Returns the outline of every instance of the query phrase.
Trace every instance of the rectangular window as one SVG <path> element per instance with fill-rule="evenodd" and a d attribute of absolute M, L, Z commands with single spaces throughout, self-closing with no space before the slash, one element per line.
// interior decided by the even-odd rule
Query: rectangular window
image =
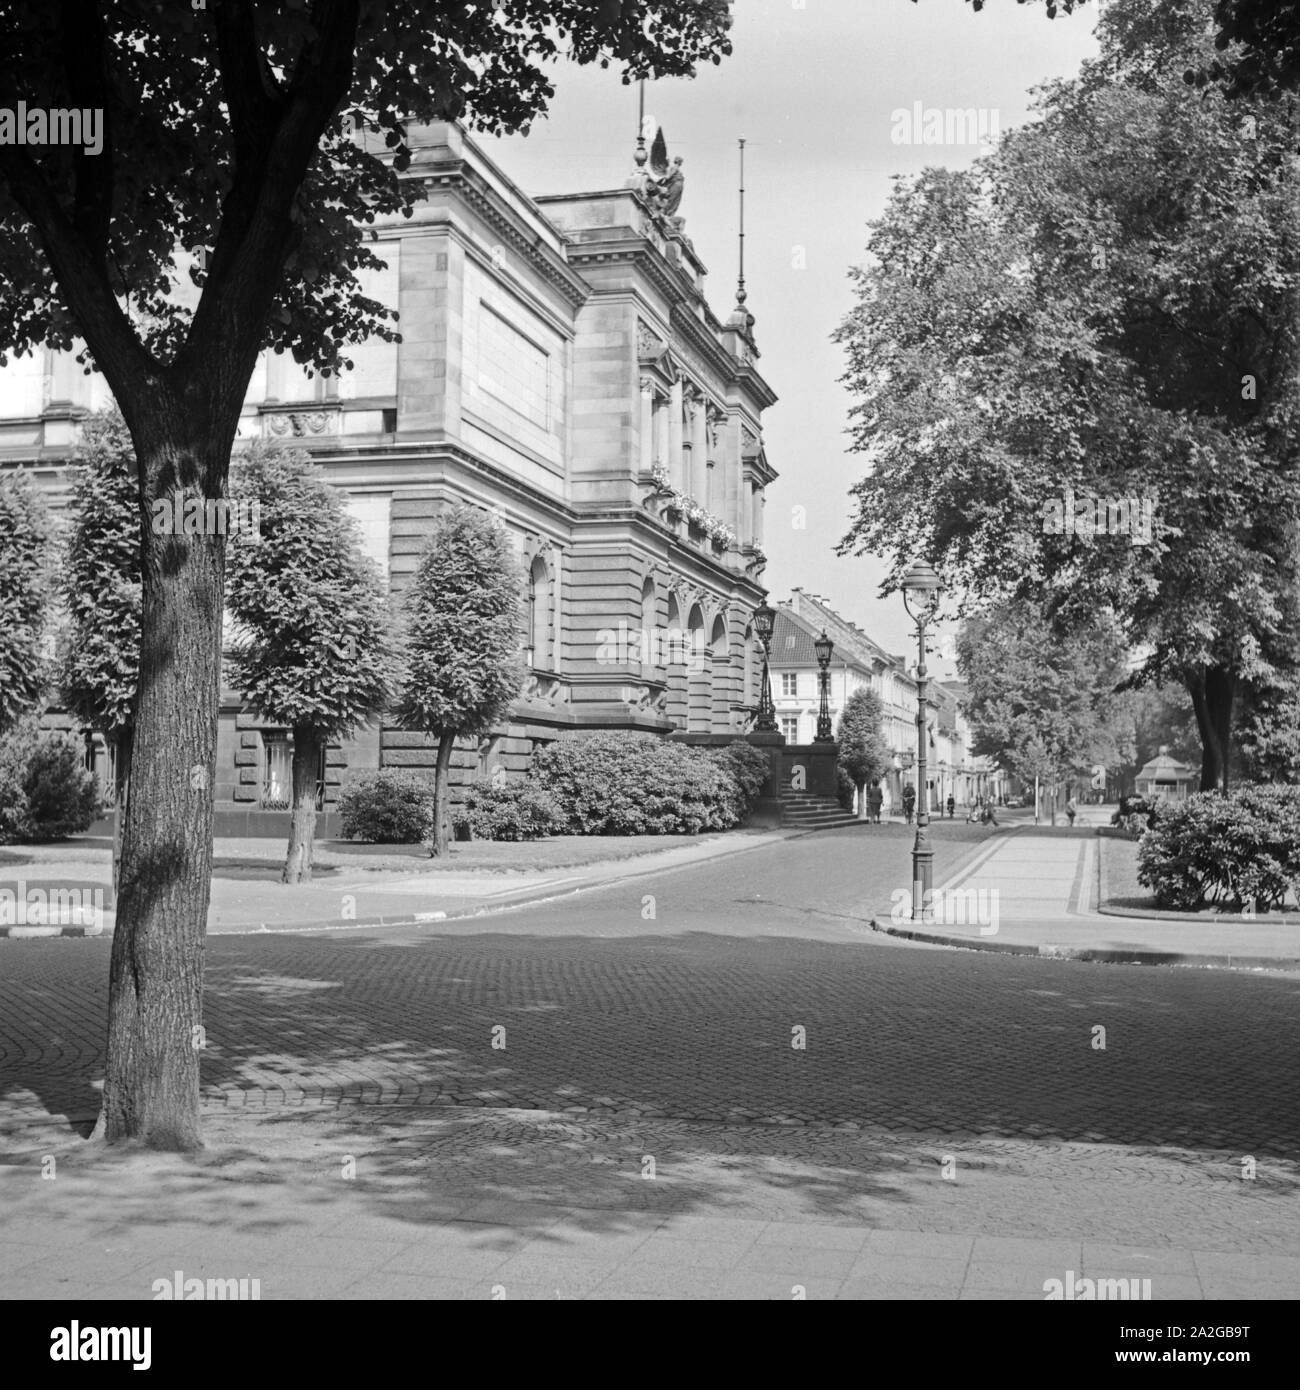
<path fill-rule="evenodd" d="M 272 810 L 289 809 L 291 802 L 292 780 L 292 744 L 288 736 L 283 734 L 263 734 L 263 770 L 261 804 L 262 808 Z"/>
<path fill-rule="evenodd" d="M 798 696 L 798 677 L 797 673 L 782 673 L 781 679 L 782 683 L 782 696 Z"/>
<path fill-rule="evenodd" d="M 787 742 L 792 743 L 798 743 L 799 723 L 798 716 L 784 716 L 780 718 L 781 731 Z"/>
<path fill-rule="evenodd" d="M 263 758 L 260 809 L 269 810 L 289 810 L 292 805 L 292 781 L 293 739 L 287 732 L 270 731 L 262 733 Z M 316 781 L 316 802 L 318 811 L 323 808 L 326 773 L 327 750 L 322 747 Z"/>

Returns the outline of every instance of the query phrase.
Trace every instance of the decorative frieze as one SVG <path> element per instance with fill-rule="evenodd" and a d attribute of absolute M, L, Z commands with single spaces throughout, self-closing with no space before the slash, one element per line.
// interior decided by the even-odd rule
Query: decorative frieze
<path fill-rule="evenodd" d="M 668 351 L 668 343 L 661 338 L 642 320 L 637 321 L 637 349 L 639 361 L 644 365 L 657 365 Z"/>
<path fill-rule="evenodd" d="M 340 413 L 337 409 L 324 410 L 297 410 L 282 412 L 266 412 L 262 417 L 265 434 L 277 438 L 299 438 L 338 434 Z"/>

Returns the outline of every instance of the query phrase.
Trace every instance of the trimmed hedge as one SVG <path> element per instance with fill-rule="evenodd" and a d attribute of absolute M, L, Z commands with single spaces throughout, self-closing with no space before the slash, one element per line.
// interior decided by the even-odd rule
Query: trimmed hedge
<path fill-rule="evenodd" d="M 710 750 L 710 754 L 734 781 L 736 793 L 733 803 L 734 823 L 739 823 L 748 818 L 770 774 L 769 755 L 764 751 L 739 739 L 720 749 Z"/>
<path fill-rule="evenodd" d="M 747 795 L 738 777 L 752 785 L 752 776 L 739 770 L 754 765 L 726 748 L 723 757 L 644 733 L 608 732 L 581 739 L 561 739 L 537 751 L 529 772 L 529 781 L 551 793 L 558 807 L 566 833 L 588 835 L 638 835 L 689 834 L 730 828 L 739 822 Z"/>
<path fill-rule="evenodd" d="M 513 783 L 498 787 L 487 785 L 472 786 L 467 792 L 463 804 L 453 811 L 452 824 L 456 838 L 504 841 L 534 840 L 554 834 L 562 824 L 561 813 L 553 797 L 544 788 L 528 783 Z"/>
<path fill-rule="evenodd" d="M 99 794 L 96 779 L 84 766 L 81 746 L 61 734 L 41 735 L 36 718 L 22 720 L 0 742 L 0 842 L 58 840 L 87 830 L 99 812 Z"/>
<path fill-rule="evenodd" d="M 1162 811 L 1152 828 L 1143 836 L 1138 849 L 1138 879 L 1153 890 L 1159 907 L 1193 912 L 1208 901 L 1226 903 L 1238 911 L 1252 905 L 1257 911 L 1285 905 L 1288 892 L 1300 895 L 1300 786 L 1263 785 L 1243 787 L 1228 794 L 1198 793 Z"/>
<path fill-rule="evenodd" d="M 385 769 L 360 776 L 343 792 L 338 804 L 341 837 L 371 843 L 411 844 L 423 842 L 431 831 L 434 805 L 434 790 L 432 781 L 401 770 Z"/>

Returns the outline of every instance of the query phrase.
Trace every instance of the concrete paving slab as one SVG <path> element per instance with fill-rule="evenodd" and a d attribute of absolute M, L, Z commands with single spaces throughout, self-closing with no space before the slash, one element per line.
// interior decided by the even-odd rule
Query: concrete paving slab
<path fill-rule="evenodd" d="M 1054 1271 L 1056 1266 L 1078 1270 L 1082 1260 L 1082 1242 L 1055 1239 L 1047 1240 L 1029 1238 L 986 1236 L 982 1235 L 975 1238 L 971 1255 L 972 1262 L 988 1264 L 1033 1262 L 1052 1266 Z"/>
<path fill-rule="evenodd" d="M 858 1262 L 858 1251 L 842 1249 L 819 1249 L 806 1246 L 787 1246 L 771 1244 L 758 1244 L 743 1255 L 743 1267 L 747 1271 L 787 1275 L 796 1283 L 812 1278 L 846 1278 Z"/>
<path fill-rule="evenodd" d="M 945 1260 L 904 1255 L 884 1255 L 869 1250 L 858 1256 L 846 1275 L 847 1279 L 883 1283 L 901 1282 L 916 1287 L 934 1286 L 959 1288 L 963 1282 L 967 1265 L 965 1260 Z"/>
<path fill-rule="evenodd" d="M 367 1276 L 359 1278 L 338 1292 L 337 1297 L 348 1299 L 381 1300 L 460 1301 L 491 1298 L 491 1284 L 484 1282 L 476 1283 L 457 1278 L 399 1274 L 388 1272 L 381 1278 Z"/>
<path fill-rule="evenodd" d="M 837 1300 L 860 1300 L 951 1301 L 958 1298 L 961 1288 L 960 1280 L 954 1277 L 943 1283 L 904 1283 L 887 1274 L 870 1277 L 853 1275 L 844 1281 L 835 1295 Z"/>
<path fill-rule="evenodd" d="M 1128 1269 L 1131 1273 L 1152 1274 L 1175 1274 L 1195 1278 L 1197 1274 L 1195 1258 L 1191 1251 L 1180 1249 L 1113 1245 L 1085 1240 L 1082 1244 L 1081 1272 L 1089 1277 L 1096 1277 L 1094 1271 L 1105 1270 L 1108 1274 L 1118 1269 Z"/>
<path fill-rule="evenodd" d="M 674 1269 L 735 1269 L 746 1257 L 746 1253 L 754 1243 L 753 1239 L 724 1243 L 720 1240 L 702 1241 L 669 1238 L 656 1235 L 627 1255 L 627 1268 L 634 1268 L 654 1264 Z"/>
<path fill-rule="evenodd" d="M 900 1230 L 873 1230 L 868 1233 L 862 1249 L 863 1255 L 886 1257 L 903 1256 L 946 1261 L 950 1264 L 968 1262 L 974 1245 L 974 1237 L 968 1235 Z"/>
<path fill-rule="evenodd" d="M 869 1232 L 866 1228 L 792 1221 L 765 1223 L 756 1241 L 759 1247 L 772 1246 L 783 1248 L 807 1248 L 842 1251 L 860 1252 L 877 1232 Z"/>
<path fill-rule="evenodd" d="M 618 1259 L 559 1260 L 534 1253 L 514 1255 L 492 1272 L 492 1283 L 505 1286 L 506 1298 L 521 1296 L 518 1291 L 527 1288 L 547 1289 L 553 1298 L 557 1289 L 561 1298 L 576 1298 L 585 1296 L 622 1267 Z"/>

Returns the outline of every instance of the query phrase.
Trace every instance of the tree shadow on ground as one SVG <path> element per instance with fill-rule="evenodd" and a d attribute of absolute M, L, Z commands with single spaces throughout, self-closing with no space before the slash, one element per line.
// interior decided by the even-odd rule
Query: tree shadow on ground
<path fill-rule="evenodd" d="M 1289 1076 L 1300 1034 L 1297 981 L 905 950 L 767 936 L 519 936 L 493 932 L 452 936 L 276 935 L 209 940 L 202 1083 L 205 1100 L 254 1108 L 338 1100 L 363 1104 L 566 1110 L 578 1117 L 626 1113 L 679 1120 L 870 1126 L 915 1133 L 1042 1138 L 1284 1156 L 1300 1148 L 1300 1112 L 1279 1104 L 1278 1079 Z M 98 1106 L 105 993 L 72 999 L 30 980 L 28 1031 L 39 1040 L 7 1051 L 0 1093 L 85 1122 Z M 52 1044 L 74 1034 L 92 1041 L 77 1049 Z"/>

